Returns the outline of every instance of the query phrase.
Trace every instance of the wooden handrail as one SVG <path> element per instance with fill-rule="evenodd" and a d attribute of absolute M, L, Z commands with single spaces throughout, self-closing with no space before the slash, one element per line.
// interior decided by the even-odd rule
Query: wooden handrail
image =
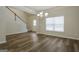
<path fill-rule="evenodd" d="M 12 12 L 15 16 L 15 20 L 16 20 L 16 16 L 22 20 L 22 18 L 20 17 L 13 11 L 7 6 L 5 7 Z"/>

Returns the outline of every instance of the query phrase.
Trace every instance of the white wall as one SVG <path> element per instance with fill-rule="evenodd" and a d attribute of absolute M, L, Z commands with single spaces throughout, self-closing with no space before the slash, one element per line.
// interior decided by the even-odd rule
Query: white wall
<path fill-rule="evenodd" d="M 10 34 L 17 34 L 17 33 L 27 32 L 28 29 L 27 29 L 27 26 L 26 26 L 27 23 L 26 22 L 27 21 L 27 18 L 24 18 L 23 20 L 20 20 L 18 17 L 15 22 L 15 17 L 14 14 L 7 9 L 7 8 L 4 7 L 0 7 L 0 43 L 3 43 L 6 42 L 6 35 L 10 35 Z M 25 16 L 25 14 L 18 14 L 23 16 L 24 15 Z M 22 21 L 24 20 L 25 22 Z M 20 11 L 22 13 L 22 12 Z M 26 16 L 28 16 L 26 15 Z M 24 19 L 26 19 L 24 20 Z M 26 21 L 25 21 L 26 20 Z"/>
<path fill-rule="evenodd" d="M 4 16 L 0 16 L 0 43 L 5 43 L 6 42 L 5 37 L 6 39 L 5 32 L 6 34 L 5 29 L 5 21 L 1 18 Z M 0 14 L 2 14 L 1 11 Z"/>
<path fill-rule="evenodd" d="M 26 22 L 26 24 L 29 32 L 30 28 L 31 28 L 29 23 L 30 23 L 29 17 L 30 19 L 31 14 L 29 14 L 20 10 L 15 9 L 17 8 L 12 8 L 10 7 L 11 10 L 15 12 L 19 17 L 20 15 L 20 17 L 25 24 Z M 19 7 L 19 6 L 18 5 L 18 7 Z"/>
<path fill-rule="evenodd" d="M 26 24 L 23 22 L 18 18 L 17 17 L 15 21 L 14 18 L 10 20 L 10 19 L 7 20 L 6 33 L 6 35 L 17 34 L 18 33 L 27 32 Z"/>
<path fill-rule="evenodd" d="M 62 37 L 68 38 L 77 39 L 79 40 L 79 7 L 56 7 L 52 9 L 50 9 L 44 12 L 48 12 L 49 14 L 48 18 L 49 17 L 62 16 L 64 16 L 64 30 L 65 28 L 64 32 L 60 32 L 48 31 L 45 30 L 46 27 L 45 22 L 45 18 L 41 18 L 39 19 L 38 17 L 37 21 L 38 19 L 38 27 L 37 25 L 38 29 L 37 32 L 50 35 Z M 33 17 L 33 16 L 32 15 L 32 17 Z M 32 20 L 33 20 L 33 19 L 32 18 Z M 33 28 L 32 27 L 32 29 L 33 29 Z"/>
<path fill-rule="evenodd" d="M 3 7 L 0 7 L 0 43 L 5 43 L 6 41 L 6 15 L 5 13 L 4 15 L 5 11 Z"/>
<path fill-rule="evenodd" d="M 79 23 L 78 24 L 79 20 L 79 7 L 57 7 L 59 8 L 55 8 L 53 11 L 53 9 L 49 10 L 48 9 L 49 17 L 56 16 L 64 16 L 64 32 L 46 32 L 47 34 L 51 34 L 57 36 L 66 37 L 75 39 L 79 39 L 79 25 L 78 27 Z"/>

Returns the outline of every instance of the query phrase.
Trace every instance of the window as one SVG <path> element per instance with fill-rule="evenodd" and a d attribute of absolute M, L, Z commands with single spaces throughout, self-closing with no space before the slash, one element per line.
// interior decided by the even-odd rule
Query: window
<path fill-rule="evenodd" d="M 60 16 L 56 17 L 46 18 L 46 31 L 55 31 L 64 32 L 64 16 Z"/>
<path fill-rule="evenodd" d="M 36 20 L 33 20 L 33 26 L 36 26 Z"/>

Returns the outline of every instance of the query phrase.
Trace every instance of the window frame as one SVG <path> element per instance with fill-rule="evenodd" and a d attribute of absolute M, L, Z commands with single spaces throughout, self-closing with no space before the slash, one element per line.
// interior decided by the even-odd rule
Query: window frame
<path fill-rule="evenodd" d="M 55 16 L 53 17 L 49 17 L 45 18 L 45 26 L 45 30 L 48 32 L 64 32 L 64 27 L 65 29 L 64 25 L 65 21 L 64 23 L 64 16 Z M 49 18 L 55 18 L 56 17 L 63 17 L 63 30 L 61 31 L 60 29 L 59 31 L 55 30 L 56 25 L 55 22 L 56 21 L 54 21 L 54 25 L 52 26 L 53 28 L 53 30 L 48 30 L 46 29 L 47 23 L 46 22 L 47 20 L 46 19 Z M 52 20 L 56 20 L 54 19 Z"/>
<path fill-rule="evenodd" d="M 33 26 L 37 26 L 37 20 L 35 18 L 33 21 Z"/>

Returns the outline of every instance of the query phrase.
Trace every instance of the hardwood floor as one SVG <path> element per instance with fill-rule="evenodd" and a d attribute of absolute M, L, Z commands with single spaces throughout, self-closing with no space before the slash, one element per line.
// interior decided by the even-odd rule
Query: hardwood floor
<path fill-rule="evenodd" d="M 68 39 L 62 38 L 51 36 L 39 34 L 37 34 L 33 32 L 26 32 L 28 33 L 24 33 L 13 35 L 7 36 L 7 42 L 5 46 L 2 47 L 6 47 L 3 49 L 6 49 L 7 52 L 25 52 L 23 51 L 28 52 L 78 52 L 79 50 L 79 40 Z"/>

